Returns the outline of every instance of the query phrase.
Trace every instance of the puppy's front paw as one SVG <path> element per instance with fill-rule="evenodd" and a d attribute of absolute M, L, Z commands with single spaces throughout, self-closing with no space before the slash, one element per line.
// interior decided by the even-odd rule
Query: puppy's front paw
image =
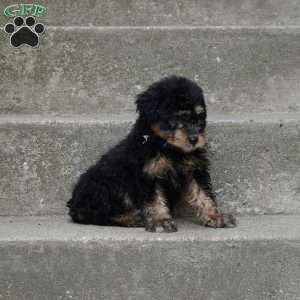
<path fill-rule="evenodd" d="M 236 218 L 231 214 L 225 214 L 219 213 L 213 216 L 209 216 L 211 217 L 207 219 L 205 223 L 205 226 L 216 228 L 232 228 L 236 227 L 237 223 Z"/>
<path fill-rule="evenodd" d="M 173 232 L 177 232 L 178 230 L 177 225 L 175 221 L 171 219 L 171 220 L 164 221 L 162 225 L 163 231 L 164 232 L 169 233 Z"/>
<path fill-rule="evenodd" d="M 167 219 L 169 220 L 165 220 L 158 222 L 146 222 L 145 226 L 145 230 L 149 232 L 161 232 L 168 233 L 177 232 L 178 230 L 176 222 L 172 219 Z"/>

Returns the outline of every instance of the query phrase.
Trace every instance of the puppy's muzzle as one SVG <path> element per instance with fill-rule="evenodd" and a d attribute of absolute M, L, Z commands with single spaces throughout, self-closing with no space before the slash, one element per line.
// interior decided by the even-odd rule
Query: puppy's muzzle
<path fill-rule="evenodd" d="M 199 136 L 199 132 L 200 128 L 197 126 L 190 124 L 192 125 L 187 126 L 187 138 L 189 142 L 192 146 L 195 146 L 198 142 Z"/>
<path fill-rule="evenodd" d="M 195 146 L 197 144 L 198 140 L 198 135 L 190 135 L 188 138 L 189 141 L 192 146 Z"/>

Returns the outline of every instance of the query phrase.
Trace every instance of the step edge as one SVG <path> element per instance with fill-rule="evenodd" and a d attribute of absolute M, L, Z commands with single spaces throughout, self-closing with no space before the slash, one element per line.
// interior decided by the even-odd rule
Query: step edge
<path fill-rule="evenodd" d="M 300 25 L 285 25 L 251 26 L 226 25 L 206 26 L 189 26 L 191 25 L 177 26 L 164 25 L 158 26 L 94 26 L 96 25 L 88 26 L 58 26 L 46 25 L 46 30 L 49 31 L 97 31 L 101 32 L 105 31 L 109 32 L 126 31 L 165 31 L 229 31 L 236 32 L 240 31 L 259 32 L 264 33 L 262 32 L 270 33 L 279 34 L 283 32 L 291 32 L 291 33 L 300 31 Z M 0 26 L 0 31 L 4 31 L 4 27 Z"/>
<path fill-rule="evenodd" d="M 15 236 L 6 236 L 0 232 L 0 243 L 15 243 L 24 242 L 28 243 L 37 242 L 55 242 L 82 243 L 86 244 L 95 243 L 118 242 L 130 243 L 135 242 L 149 243 L 158 242 L 175 242 L 179 243 L 186 242 L 220 242 L 235 243 L 259 241 L 279 241 L 284 242 L 295 241 L 300 242 L 300 215 L 269 215 L 267 216 L 244 216 L 238 218 L 238 227 L 227 229 L 220 229 L 206 228 L 181 219 L 179 223 L 179 231 L 173 234 L 159 233 L 156 234 L 145 232 L 144 228 L 126 228 L 102 226 L 82 225 L 72 223 L 66 216 L 53 218 L 54 217 L 0 217 L 0 223 L 2 228 L 8 225 L 13 226 L 13 222 L 19 222 L 18 228 L 22 228 L 22 234 L 14 232 Z M 26 223 L 30 221 L 31 232 L 25 232 Z M 64 232 L 60 232 L 62 226 L 66 226 Z M 279 224 L 275 230 L 273 224 Z M 261 230 L 258 230 L 260 224 L 262 226 Z M 293 223 L 293 229 L 289 226 Z M 12 222 L 6 221 L 11 219 Z M 291 231 L 287 231 L 288 227 Z"/>
<path fill-rule="evenodd" d="M 0 125 L 9 124 L 42 124 L 85 124 L 126 123 L 131 123 L 135 121 L 138 115 L 134 113 L 108 114 L 104 113 L 102 114 L 58 114 L 60 115 L 52 114 L 0 114 Z M 291 123 L 300 122 L 300 112 L 290 113 L 292 112 L 281 112 L 275 113 L 253 113 L 231 114 L 208 113 L 208 123 L 265 123 L 269 124 L 286 123 Z"/>
<path fill-rule="evenodd" d="M 175 30 L 181 31 L 192 30 L 215 31 L 215 30 L 222 31 L 230 30 L 231 31 L 258 31 L 256 30 L 265 31 L 272 31 L 277 32 L 290 30 L 292 31 L 296 30 L 300 30 L 300 24 L 298 25 L 268 25 L 264 26 L 260 25 L 256 26 L 234 25 L 170 25 L 138 26 L 127 25 L 125 26 L 100 26 L 96 25 L 80 26 L 76 25 L 68 26 L 53 26 L 51 25 L 47 26 L 47 30 L 62 30 L 66 31 L 75 30 L 82 30 L 105 31 L 127 31 L 136 30 L 140 31 L 159 30 L 166 30 L 171 31 Z"/>

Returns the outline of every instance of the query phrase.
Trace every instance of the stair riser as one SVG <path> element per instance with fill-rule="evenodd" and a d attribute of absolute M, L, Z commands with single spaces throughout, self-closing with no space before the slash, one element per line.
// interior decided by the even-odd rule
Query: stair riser
<path fill-rule="evenodd" d="M 152 82 L 164 76 L 174 74 L 183 75 L 195 80 L 203 86 L 210 112 L 241 112 L 300 111 L 300 90 L 299 86 L 300 66 L 300 29 L 279 30 L 247 29 L 162 29 L 72 29 L 68 30 L 61 29 L 48 29 L 42 40 L 39 49 L 22 48 L 17 50 L 10 48 L 8 35 L 0 31 L 1 72 L 0 77 L 0 113 L 37 113 L 60 112 L 70 113 L 121 112 L 134 110 L 134 97 Z"/>
<path fill-rule="evenodd" d="M 110 122 L 74 122 L 24 123 L 1 123 L 0 130 L 1 151 L 0 155 L 1 173 L 0 188 L 1 192 L 0 215 L 14 215 L 63 214 L 65 210 L 64 206 L 70 195 L 71 188 L 81 172 L 84 170 L 114 144 L 125 135 L 129 127 L 129 122 Z M 299 168 L 300 162 L 300 123 L 290 121 L 280 126 L 279 122 L 253 123 L 241 122 L 211 123 L 208 128 L 209 143 L 212 159 L 212 175 L 215 188 L 218 193 L 220 202 L 225 208 L 242 214 L 255 213 L 300 213 L 300 192 L 299 188 L 300 174 Z"/>
<path fill-rule="evenodd" d="M 284 2 L 280 0 L 255 1 L 251 0 L 225 0 L 221 1 L 217 0 L 179 0 L 175 2 L 171 0 L 158 1 L 152 0 L 129 0 L 125 1 L 113 0 L 108 1 L 104 0 L 99 1 L 89 0 L 66 0 L 62 1 L 56 0 L 52 1 L 40 0 L 37 4 L 44 4 L 48 9 L 48 16 L 40 20 L 45 20 L 46 24 L 50 24 L 56 26 L 73 26 L 71 25 L 84 26 L 94 25 L 103 26 L 116 26 L 137 25 L 141 26 L 168 25 L 248 25 L 252 26 L 265 25 L 300 25 L 300 10 L 298 0 L 291 0 Z M 1 0 L 1 10 L 7 6 L 13 4 L 11 0 Z M 4 24 L 7 20 L 1 13 L 0 20 L 0 24 Z"/>
<path fill-rule="evenodd" d="M 100 240 L 93 242 L 71 242 L 65 243 L 52 241 L 48 242 L 30 242 L 10 243 L 0 242 L 0 269 L 6 272 L 0 272 L 0 294 L 5 300 L 22 299 L 38 300 L 43 299 L 87 299 L 91 300 L 106 299 L 150 299 L 210 299 L 214 300 L 233 299 L 239 300 L 276 299 L 282 299 L 297 300 L 300 293 L 300 264 L 299 241 L 242 241 L 238 242 L 226 241 L 219 242 L 213 241 L 200 242 L 190 241 L 175 242 L 165 241 L 149 242 L 129 241 L 117 242 Z"/>

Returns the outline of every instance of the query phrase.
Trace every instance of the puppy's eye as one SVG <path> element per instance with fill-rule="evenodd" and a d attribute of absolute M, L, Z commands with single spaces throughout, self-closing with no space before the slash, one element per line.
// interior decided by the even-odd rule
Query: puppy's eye
<path fill-rule="evenodd" d="M 169 124 L 169 128 L 172 129 L 174 129 L 178 126 L 175 125 L 177 125 L 175 121 L 169 121 L 168 124 Z"/>
<path fill-rule="evenodd" d="M 169 126 L 169 128 L 173 130 L 177 129 L 181 129 L 184 128 L 184 124 L 180 122 L 172 121 L 172 120 L 168 122 Z"/>
<path fill-rule="evenodd" d="M 170 125 L 169 122 L 160 122 L 159 124 L 159 128 L 162 130 L 169 130 L 170 129 Z"/>

